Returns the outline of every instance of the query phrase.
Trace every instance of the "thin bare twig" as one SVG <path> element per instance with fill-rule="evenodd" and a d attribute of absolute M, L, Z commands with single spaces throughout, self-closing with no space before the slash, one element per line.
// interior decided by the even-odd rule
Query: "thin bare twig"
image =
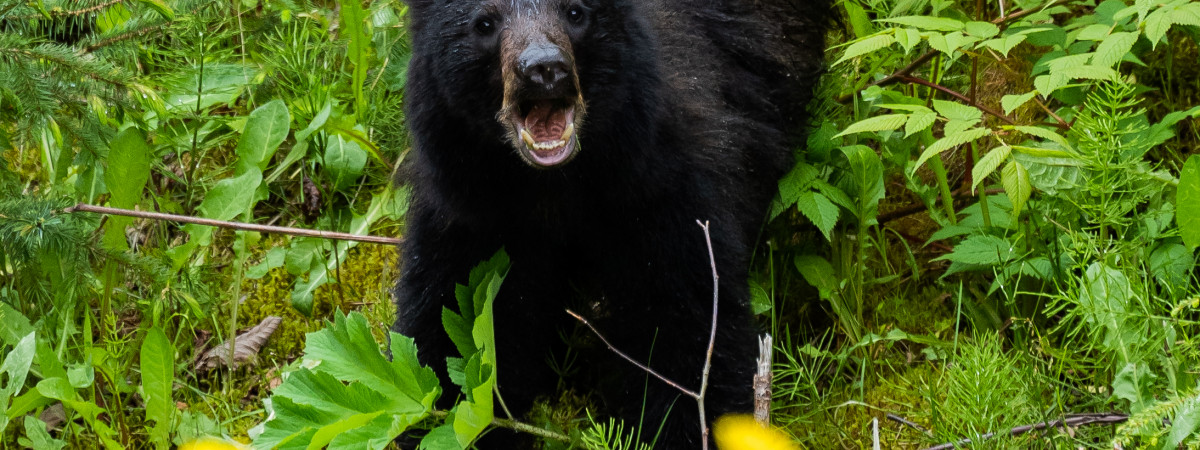
<path fill-rule="evenodd" d="M 162 213 L 131 210 L 98 206 L 81 203 L 63 210 L 64 213 L 86 212 L 148 219 L 201 225 L 238 230 L 306 237 L 351 241 L 366 243 L 397 245 L 402 243 L 402 239 L 365 235 L 356 235 L 345 233 L 314 230 L 233 222 Z"/>
<path fill-rule="evenodd" d="M 612 351 L 617 355 L 651 375 L 697 401 L 702 435 L 702 450 L 707 450 L 709 430 L 704 402 L 708 385 L 712 356 L 714 350 L 717 326 L 719 291 L 719 279 L 711 237 L 709 223 L 696 220 L 697 224 L 703 229 L 708 250 L 713 282 L 713 309 L 709 343 L 707 348 L 705 361 L 702 373 L 701 386 L 698 392 L 692 391 L 669 379 L 629 356 L 614 346 L 587 320 L 568 308 L 566 312 L 584 324 Z"/>
<path fill-rule="evenodd" d="M 684 387 L 660 374 L 652 369 L 629 356 L 614 346 L 585 318 L 571 310 L 567 308 L 566 312 L 581 322 L 591 330 L 609 349 L 622 358 L 646 372 L 673 387 L 692 398 L 699 398 L 699 394 Z"/>
<path fill-rule="evenodd" d="M 1068 427 L 1074 427 L 1091 424 L 1115 424 L 1122 423 L 1128 420 L 1128 415 L 1120 413 L 1103 413 L 1099 414 L 1079 414 L 1069 415 L 1064 419 L 1060 419 L 1015 427 L 1005 432 L 997 433 L 989 433 L 979 436 L 978 441 L 983 441 L 999 435 L 1017 436 L 1030 432 L 1049 428 Z M 925 449 L 927 450 L 950 450 L 972 444 L 972 439 L 966 438 L 952 443 L 946 443 Z"/>
<path fill-rule="evenodd" d="M 702 437 L 702 448 L 707 450 L 709 430 L 706 419 L 705 400 L 711 366 L 711 361 L 714 348 L 717 328 L 718 308 L 718 290 L 719 278 L 711 239 L 709 222 L 696 221 L 703 230 L 708 250 L 710 263 L 712 269 L 713 289 L 712 316 L 710 337 L 706 354 L 705 362 L 702 373 L 701 387 L 697 399 Z"/>

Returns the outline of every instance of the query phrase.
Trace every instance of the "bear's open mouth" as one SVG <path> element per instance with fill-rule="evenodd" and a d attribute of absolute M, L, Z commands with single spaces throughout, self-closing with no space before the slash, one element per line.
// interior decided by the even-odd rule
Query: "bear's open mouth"
<path fill-rule="evenodd" d="M 578 102 L 565 99 L 541 99 L 519 101 L 515 108 L 509 108 L 509 123 L 513 126 L 514 138 L 514 145 L 525 160 L 536 167 L 547 168 L 566 163 L 575 156 L 577 147 L 576 124 Z"/>

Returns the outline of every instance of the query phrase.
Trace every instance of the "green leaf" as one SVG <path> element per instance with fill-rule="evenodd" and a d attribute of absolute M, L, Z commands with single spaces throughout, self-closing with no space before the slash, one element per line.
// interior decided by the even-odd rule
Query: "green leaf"
<path fill-rule="evenodd" d="M 1110 68 L 1121 61 L 1132 49 L 1138 38 L 1138 34 L 1134 32 L 1118 32 L 1110 35 L 1103 40 L 1096 49 L 1090 63 L 1092 66 L 1106 68 Z"/>
<path fill-rule="evenodd" d="M 206 195 L 202 203 L 198 209 L 208 218 L 225 221 L 231 220 L 248 211 L 253 204 L 255 193 L 262 180 L 262 172 L 255 170 L 250 170 L 236 177 L 219 181 Z"/>
<path fill-rule="evenodd" d="M 845 8 L 855 38 L 862 38 L 871 35 L 874 31 L 874 27 L 869 16 L 858 1 L 851 0 L 842 3 Z"/>
<path fill-rule="evenodd" d="M 990 130 L 983 128 L 973 128 L 948 136 L 942 138 L 930 145 L 926 149 L 920 156 L 915 164 L 914 169 L 921 167 L 928 159 L 945 151 L 978 139 L 991 134 Z"/>
<path fill-rule="evenodd" d="M 1169 449 L 1178 448 L 1185 439 L 1191 438 L 1195 438 L 1200 430 L 1200 394 L 1188 400 L 1184 401 L 1178 408 L 1171 421 L 1171 428 L 1166 440 L 1161 448 Z"/>
<path fill-rule="evenodd" d="M 972 184 L 971 188 L 973 193 L 979 184 L 981 183 L 997 169 L 1011 154 L 1012 148 L 1006 145 L 1001 146 L 993 149 L 978 160 L 972 170 Z"/>
<path fill-rule="evenodd" d="M 1072 79 L 1111 80 L 1117 78 L 1117 72 L 1110 68 L 1091 65 L 1081 65 L 1077 66 L 1064 68 L 1056 72 L 1059 75 Z"/>
<path fill-rule="evenodd" d="M 1011 50 L 1026 39 L 1027 35 L 1025 34 L 1012 34 L 993 39 L 987 40 L 981 44 L 996 51 L 1007 57 Z"/>
<path fill-rule="evenodd" d="M 1053 72 L 1047 75 L 1041 75 L 1034 78 L 1034 85 L 1037 90 L 1044 98 L 1048 98 L 1052 94 L 1059 89 L 1067 85 L 1070 80 L 1068 77 L 1060 73 Z"/>
<path fill-rule="evenodd" d="M 249 115 L 236 149 L 236 153 L 239 157 L 235 174 L 241 175 L 250 171 L 257 171 L 261 180 L 261 171 L 265 169 L 271 158 L 280 145 L 288 135 L 290 124 L 290 117 L 286 106 L 282 100 L 276 99 L 257 108 Z"/>
<path fill-rule="evenodd" d="M 150 177 L 150 166 L 151 150 L 147 144 L 145 135 L 137 128 L 129 127 L 122 131 L 111 141 L 105 174 L 105 182 L 111 194 L 109 201 L 110 205 L 115 208 L 132 209 L 142 200 L 144 188 Z M 111 216 L 107 224 L 103 241 L 107 248 L 119 251 L 129 249 L 125 234 L 125 228 L 134 222 L 131 217 Z"/>
<path fill-rule="evenodd" d="M 420 411 L 431 407 L 438 390 L 438 381 L 432 369 L 420 366 L 417 362 L 415 346 L 412 339 L 395 333 L 390 333 L 393 357 L 390 361 L 383 353 L 372 332 L 373 328 L 361 314 L 353 313 L 348 316 L 338 312 L 330 327 L 307 335 L 304 361 L 310 364 L 320 364 L 319 369 L 342 381 L 359 382 L 384 395 L 390 401 L 389 408 L 409 412 Z"/>
<path fill-rule="evenodd" d="M 933 260 L 947 260 L 959 263 L 975 265 L 999 265 L 1011 261 L 1016 255 L 1013 249 L 1013 244 L 1001 237 L 980 234 L 970 236 L 954 247 L 954 251 Z"/>
<path fill-rule="evenodd" d="M 930 128 L 937 119 L 937 114 L 931 111 L 926 112 L 914 113 L 910 115 L 905 127 L 905 138 Z"/>
<path fill-rule="evenodd" d="M 896 41 L 892 34 L 878 34 L 856 42 L 848 46 L 840 59 L 833 64 L 836 65 L 848 60 L 888 47 Z"/>
<path fill-rule="evenodd" d="M 921 33 L 917 30 L 909 28 L 896 28 L 894 30 L 896 43 L 900 44 L 904 49 L 906 54 L 910 53 L 915 46 L 921 42 Z"/>
<path fill-rule="evenodd" d="M 1004 95 L 1000 101 L 1006 115 L 1009 114 L 1032 99 L 1037 95 L 1037 90 L 1018 95 Z"/>
<path fill-rule="evenodd" d="M 811 165 L 803 161 L 798 161 L 793 168 L 778 182 L 781 201 L 785 207 L 793 205 L 803 193 L 808 192 L 812 186 L 813 181 L 819 176 L 817 169 Z"/>
<path fill-rule="evenodd" d="M 889 22 L 927 30 L 940 31 L 958 31 L 964 29 L 965 26 L 963 22 L 957 20 L 939 17 L 921 16 L 902 16 L 892 18 L 880 19 L 881 22 Z"/>
<path fill-rule="evenodd" d="M 26 415 L 24 418 L 24 426 L 26 433 L 26 437 L 19 440 L 19 443 L 26 447 L 41 450 L 58 450 L 63 448 L 67 445 L 65 441 L 54 439 L 48 432 L 46 423 L 31 415 Z M 1 429 L 6 418 L 0 418 L 0 427 Z"/>
<path fill-rule="evenodd" d="M 1012 211 L 1012 215 L 1014 219 L 1018 217 L 1021 211 L 1031 195 L 1032 188 L 1028 171 L 1020 162 L 1013 160 L 1008 163 L 1004 168 L 1001 175 L 1002 183 L 1013 207 Z"/>
<path fill-rule="evenodd" d="M 36 346 L 35 333 L 31 332 L 24 336 L 19 342 L 4 358 L 0 366 L 0 381 L 4 381 L 0 386 L 0 430 L 4 429 L 9 421 L 9 402 L 12 397 L 18 394 L 24 387 L 25 381 L 34 358 Z"/>
<path fill-rule="evenodd" d="M 840 214 L 839 208 L 823 195 L 812 192 L 805 192 L 798 199 L 796 204 L 800 212 L 817 226 L 828 241 L 832 241 L 831 234 L 833 227 L 835 226 Z"/>
<path fill-rule="evenodd" d="M 338 189 L 344 188 L 353 184 L 362 174 L 368 158 L 367 153 L 354 141 L 345 139 L 339 135 L 330 135 L 327 141 L 326 150 L 324 157 L 324 167 L 330 174 L 330 178 Z"/>
<path fill-rule="evenodd" d="M 894 130 L 904 125 L 909 115 L 903 114 L 887 114 L 868 118 L 853 124 L 848 127 L 843 131 L 834 137 L 839 137 L 851 134 L 865 132 L 873 132 L 887 130 Z"/>
<path fill-rule="evenodd" d="M 1000 30 L 998 26 L 990 22 L 973 21 L 965 23 L 964 30 L 968 34 L 983 39 L 988 39 L 998 34 Z"/>
<path fill-rule="evenodd" d="M 148 6 L 160 15 L 164 19 L 171 22 L 174 18 L 174 11 L 162 0 L 139 0 L 139 2 Z"/>
<path fill-rule="evenodd" d="M 142 396 L 146 406 L 145 415 L 147 422 L 152 420 L 155 424 L 150 433 L 152 442 L 159 448 L 166 448 L 170 446 L 170 432 L 174 423 L 174 416 L 177 409 L 172 397 L 172 391 L 174 379 L 174 347 L 162 329 L 156 326 L 149 329 L 140 351 L 140 365 L 142 380 Z"/>
<path fill-rule="evenodd" d="M 958 120 L 967 122 L 980 120 L 982 117 L 982 111 L 974 107 L 951 101 L 937 100 L 933 100 L 933 108 L 940 114 L 950 120 Z"/>
<path fill-rule="evenodd" d="M 819 294 L 822 299 L 830 299 L 838 284 L 833 267 L 826 259 L 815 255 L 803 254 L 798 256 L 793 260 L 796 268 L 807 282 L 818 289 Z"/>
<path fill-rule="evenodd" d="M 879 203 L 885 195 L 885 188 L 883 180 L 883 165 L 879 157 L 871 148 L 859 145 L 840 148 L 846 157 L 850 167 L 849 187 L 848 193 L 854 197 L 854 206 L 851 210 L 862 225 L 871 225 L 876 223 Z"/>
<path fill-rule="evenodd" d="M 1155 49 L 1157 44 L 1161 41 L 1172 24 L 1167 8 L 1161 8 L 1154 11 L 1147 16 L 1143 23 L 1145 35 L 1152 45 L 1152 49 Z"/>
<path fill-rule="evenodd" d="M 1176 219 L 1184 242 L 1193 252 L 1200 244 L 1200 155 L 1193 155 L 1188 158 L 1181 172 L 1176 197 Z"/>
<path fill-rule="evenodd" d="M 1053 142 L 1057 144 L 1063 149 L 1073 152 L 1074 148 L 1070 144 L 1065 138 L 1054 131 L 1046 128 L 1034 126 L 1014 126 L 1013 129 L 1029 135 L 1039 137 Z"/>

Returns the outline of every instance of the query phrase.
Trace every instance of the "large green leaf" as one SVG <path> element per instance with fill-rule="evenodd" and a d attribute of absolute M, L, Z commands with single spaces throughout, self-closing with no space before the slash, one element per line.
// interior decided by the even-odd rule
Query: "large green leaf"
<path fill-rule="evenodd" d="M 288 110 L 282 100 L 276 99 L 257 108 L 250 114 L 243 129 L 236 151 L 239 158 L 237 165 L 236 173 L 240 175 L 252 171 L 258 171 L 260 179 L 264 170 L 277 149 L 287 136 L 290 128 L 290 118 Z"/>
<path fill-rule="evenodd" d="M 336 187 L 341 188 L 349 186 L 358 179 L 366 165 L 368 154 L 354 141 L 348 140 L 339 135 L 330 135 L 327 141 L 324 157 L 324 168 L 330 173 L 330 178 Z"/>
<path fill-rule="evenodd" d="M 170 448 L 170 432 L 177 409 L 172 397 L 172 389 L 174 381 L 174 347 L 162 329 L 156 326 L 150 329 L 141 347 L 140 356 L 142 383 L 142 395 L 146 405 L 145 414 L 147 422 L 153 421 L 155 425 L 151 430 L 151 439 L 157 448 Z"/>
<path fill-rule="evenodd" d="M 131 127 L 122 131 L 111 141 L 105 176 L 105 182 L 111 194 L 109 204 L 117 208 L 132 209 L 141 201 L 144 188 L 150 176 L 150 166 L 151 150 L 147 144 L 145 135 L 137 128 Z M 117 216 L 111 216 L 107 224 L 103 241 L 106 247 L 116 250 L 123 250 L 129 248 L 125 235 L 125 228 L 133 222 L 132 218 Z"/>
<path fill-rule="evenodd" d="M 34 358 L 36 345 L 34 332 L 30 332 L 5 356 L 3 361 L 0 365 L 0 372 L 4 381 L 0 386 L 0 431 L 7 426 L 9 419 L 8 412 L 9 400 L 23 389 L 27 375 Z"/>
<path fill-rule="evenodd" d="M 1200 244 L 1200 156 L 1192 155 L 1186 162 L 1180 176 L 1176 199 L 1176 219 L 1184 242 L 1194 251 Z"/>
<path fill-rule="evenodd" d="M 304 359 L 311 364 L 320 364 L 321 371 L 330 374 L 340 380 L 362 383 L 383 394 L 392 402 L 391 408 L 411 412 L 430 407 L 438 386 L 438 381 L 432 369 L 418 365 L 415 358 L 393 358 L 390 362 L 374 339 L 371 326 L 361 314 L 344 315 L 337 313 L 333 324 L 325 329 L 308 334 Z M 412 339 L 393 333 L 391 339 L 393 352 L 404 354 L 416 351 Z"/>
<path fill-rule="evenodd" d="M 427 417 L 440 391 L 437 377 L 430 368 L 420 366 L 412 339 L 390 332 L 390 361 L 375 340 L 371 326 L 359 312 L 348 315 L 337 312 L 333 323 L 325 329 L 307 335 L 305 367 L 292 372 L 273 394 L 268 405 L 272 418 L 264 423 L 254 441 L 255 448 L 279 448 L 382 449 L 413 424 Z"/>

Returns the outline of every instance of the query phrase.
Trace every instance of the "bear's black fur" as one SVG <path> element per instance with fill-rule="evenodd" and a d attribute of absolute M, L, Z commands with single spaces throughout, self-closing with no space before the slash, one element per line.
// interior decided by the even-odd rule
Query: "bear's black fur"
<path fill-rule="evenodd" d="M 697 220 L 709 222 L 720 277 L 718 330 L 706 406 L 711 419 L 728 412 L 750 412 L 757 331 L 748 308 L 747 266 L 767 207 L 803 136 L 805 108 L 822 67 L 826 0 L 408 0 L 413 50 L 405 103 L 415 150 L 406 177 L 412 189 L 398 288 L 396 331 L 415 338 L 421 360 L 439 372 L 449 401 L 455 391 L 446 376 L 445 358 L 456 354 L 440 320 L 443 307 L 455 308 L 454 284 L 464 282 L 470 269 L 504 247 L 513 265 L 495 303 L 499 390 L 513 413 L 523 414 L 536 396 L 553 393 L 558 379 L 546 360 L 561 352 L 560 331 L 578 325 L 563 310 L 569 306 L 589 317 L 614 345 L 689 389 L 698 391 L 711 323 L 712 280 L 706 244 Z M 666 417 L 658 449 L 699 449 L 699 423 L 694 401 L 655 379 L 646 386 L 646 373 L 602 350 L 588 354 L 578 365 L 616 382 L 601 389 L 606 407 L 635 427 L 644 413 L 643 436 L 651 436 Z M 525 444 L 489 442 L 483 448 L 519 447 Z"/>

